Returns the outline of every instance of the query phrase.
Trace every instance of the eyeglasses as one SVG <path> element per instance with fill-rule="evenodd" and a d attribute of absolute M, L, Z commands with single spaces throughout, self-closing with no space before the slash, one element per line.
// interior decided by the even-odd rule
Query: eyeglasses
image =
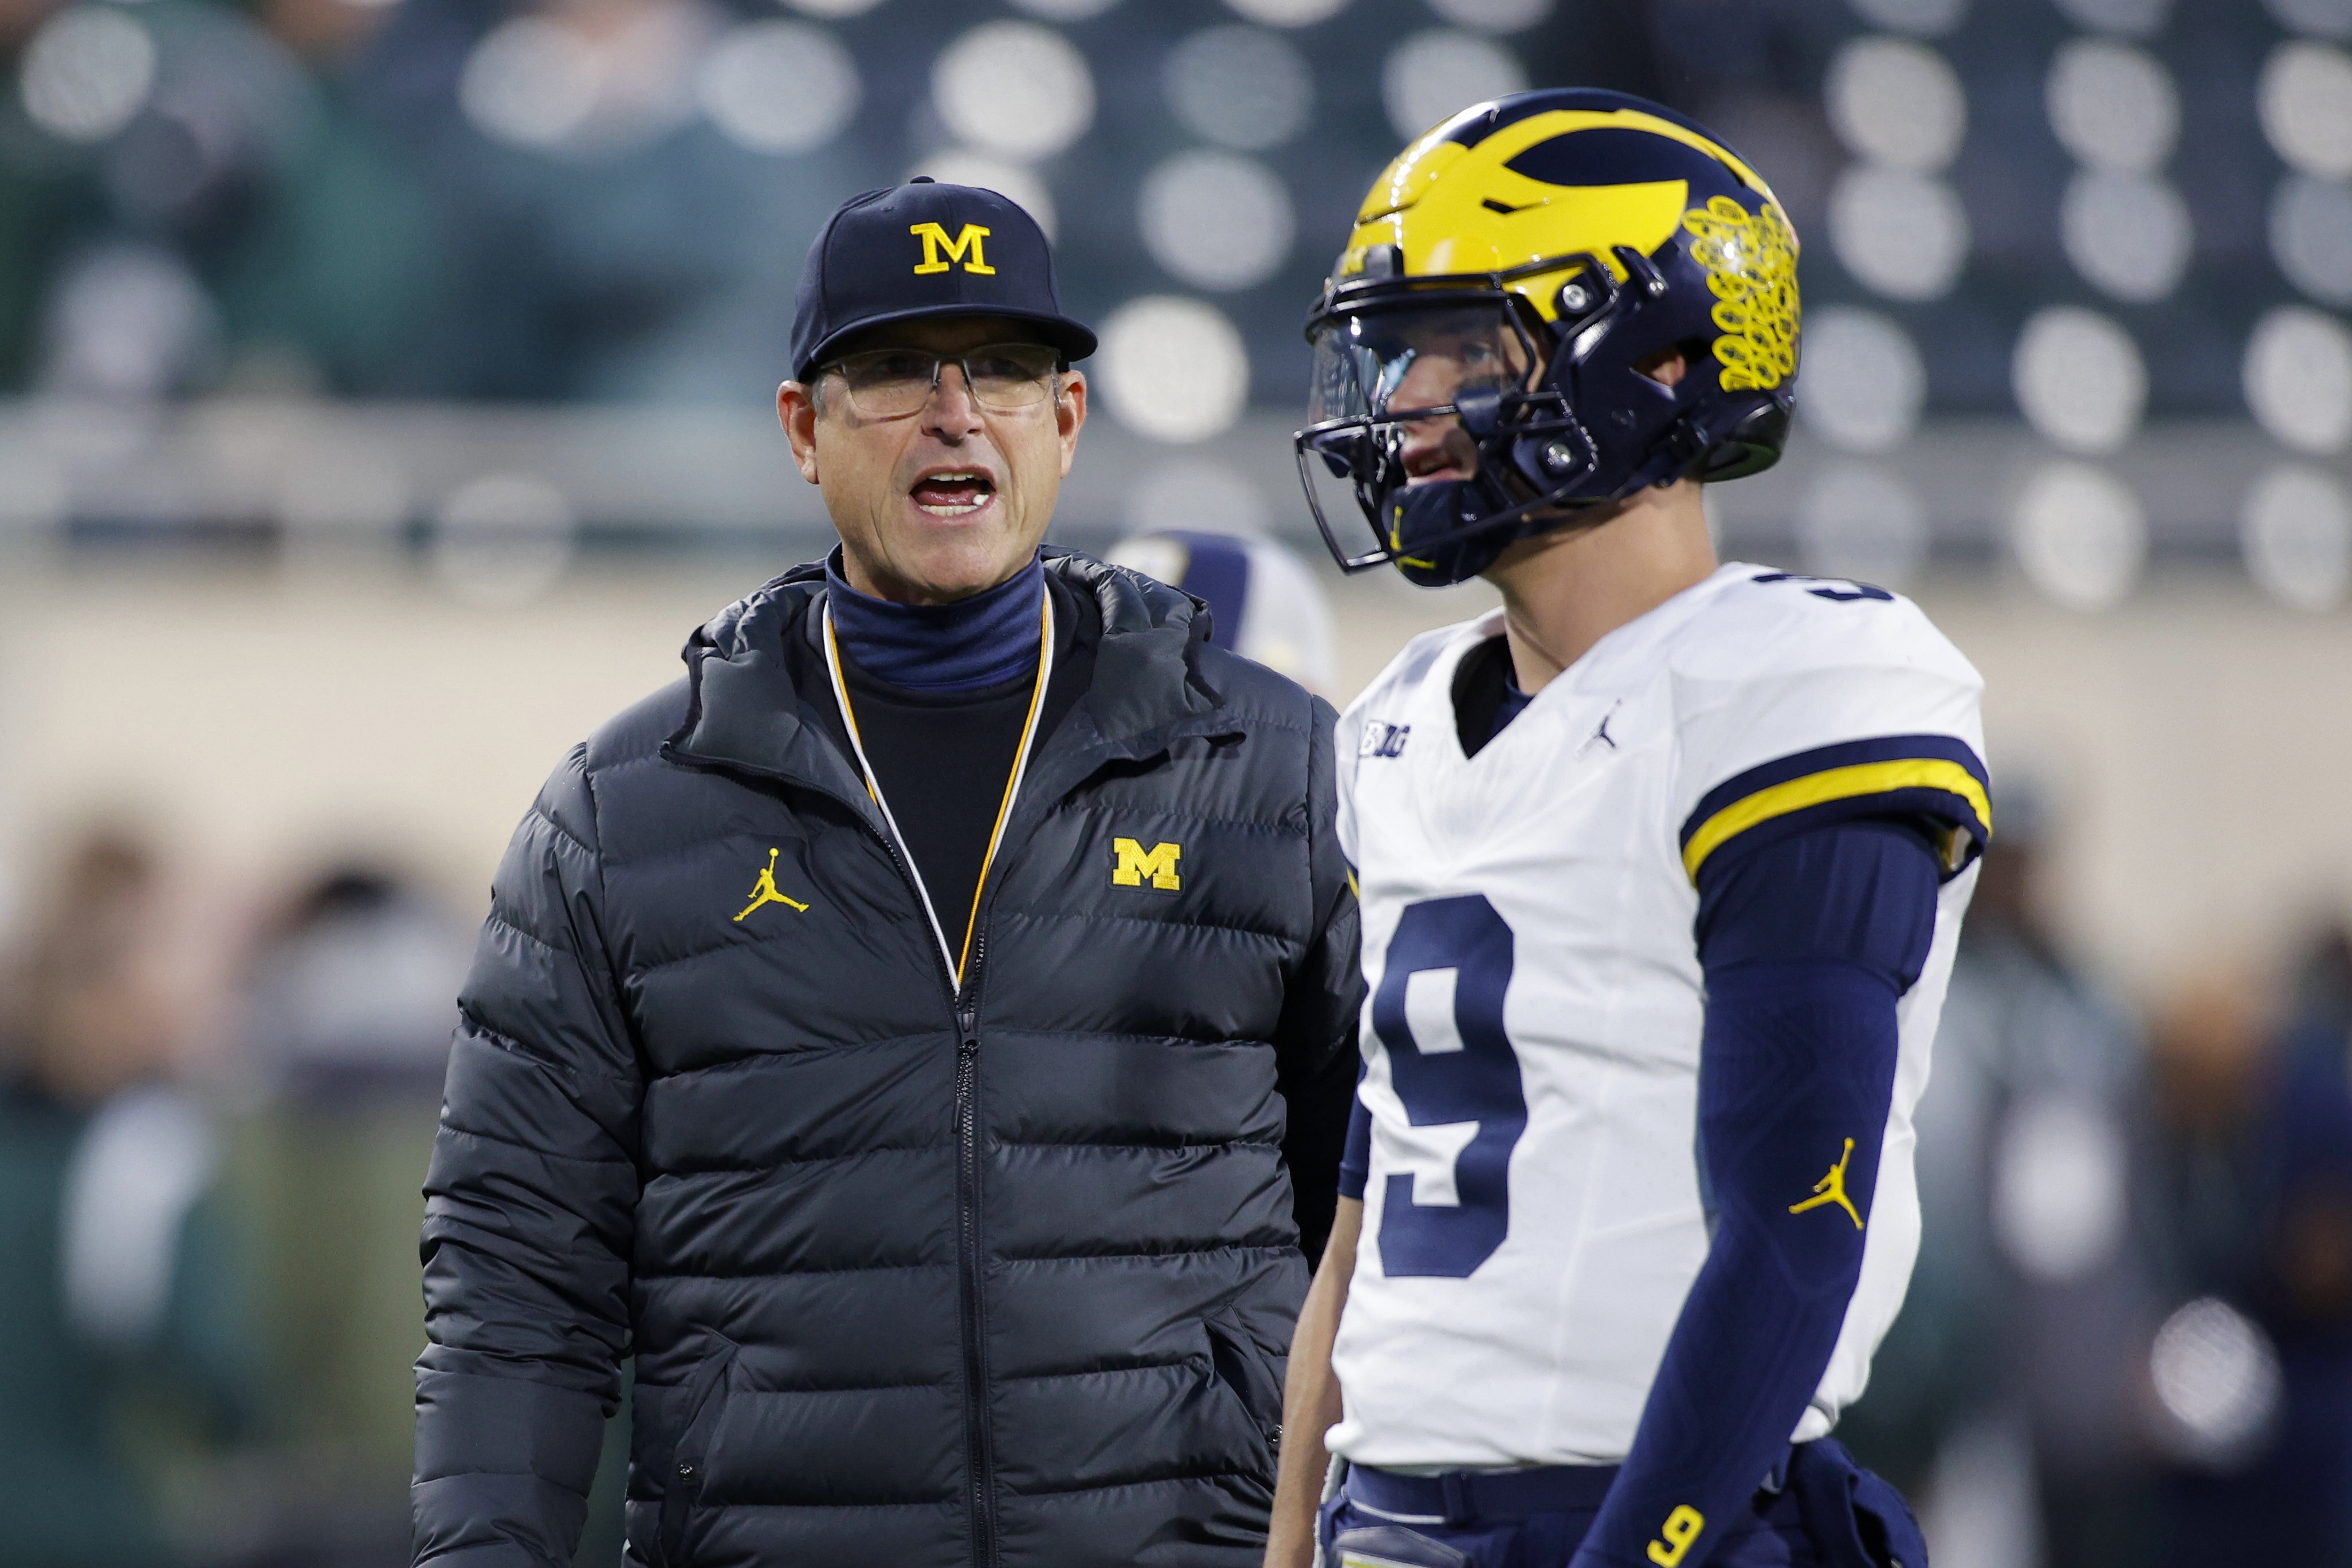
<path fill-rule="evenodd" d="M 1041 344 L 1013 342 L 988 345 L 946 356 L 911 349 L 882 349 L 848 356 L 825 368 L 844 380 L 853 409 L 867 418 L 897 418 L 915 414 L 924 407 L 938 386 L 943 364 L 955 363 L 961 368 L 970 396 L 980 408 L 992 413 L 1013 413 L 1037 406 L 1052 396 L 1060 359 L 1056 349 Z"/>

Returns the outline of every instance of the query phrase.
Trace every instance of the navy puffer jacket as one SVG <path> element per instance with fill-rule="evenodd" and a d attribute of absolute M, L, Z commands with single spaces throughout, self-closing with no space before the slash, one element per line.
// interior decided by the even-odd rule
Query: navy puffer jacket
<path fill-rule="evenodd" d="M 814 635 L 824 593 L 820 569 L 800 568 L 723 612 L 688 645 L 688 678 L 619 716 L 560 766 L 511 842 L 462 1002 L 422 1236 L 430 1339 L 418 1373 L 416 1558 L 446 1568 L 569 1564 L 621 1358 L 637 1357 L 628 1523 L 632 1556 L 653 1568 L 1255 1564 L 1270 1500 L 1285 1353 L 1307 1279 L 1284 1149 L 1328 1186 L 1354 1072 L 1358 918 L 1333 827 L 1332 712 L 1288 682 L 1203 642 L 1192 600 L 1138 574 L 1049 551 L 1048 584 L 1091 651 L 1091 684 L 1035 751 L 991 874 L 970 975 L 955 990 L 907 869 L 844 746 Z"/>

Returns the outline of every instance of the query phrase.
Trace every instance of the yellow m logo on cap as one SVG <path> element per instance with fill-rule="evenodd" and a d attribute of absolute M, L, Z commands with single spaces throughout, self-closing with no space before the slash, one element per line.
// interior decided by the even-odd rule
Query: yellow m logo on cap
<path fill-rule="evenodd" d="M 1181 891 L 1181 882 L 1176 869 L 1182 852 L 1180 844 L 1161 841 L 1147 852 L 1135 838 L 1116 838 L 1113 846 L 1118 861 L 1111 878 L 1114 885 L 1140 887 L 1147 880 L 1157 891 Z"/>
<path fill-rule="evenodd" d="M 935 221 L 911 225 L 909 233 L 923 241 L 924 260 L 912 269 L 917 276 L 950 272 L 953 264 L 961 264 L 968 273 L 992 276 L 996 270 L 986 263 L 982 241 L 992 233 L 988 227 L 965 223 L 958 235 L 950 240 L 942 225 Z"/>

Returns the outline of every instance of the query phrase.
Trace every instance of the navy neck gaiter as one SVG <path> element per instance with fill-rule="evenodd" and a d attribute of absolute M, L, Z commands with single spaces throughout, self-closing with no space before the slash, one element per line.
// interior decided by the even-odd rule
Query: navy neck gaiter
<path fill-rule="evenodd" d="M 1035 559 L 1003 583 L 945 606 L 902 605 L 860 593 L 845 580 L 838 548 L 827 558 L 826 570 L 832 619 L 845 652 L 866 674 L 903 690 L 930 693 L 969 692 L 1003 683 L 1034 671 L 1040 648 L 1042 599 L 1046 591 L 1041 564 Z"/>

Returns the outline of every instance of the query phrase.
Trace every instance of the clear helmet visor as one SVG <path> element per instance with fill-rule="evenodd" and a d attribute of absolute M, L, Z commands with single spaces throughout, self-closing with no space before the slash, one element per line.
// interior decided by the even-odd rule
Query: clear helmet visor
<path fill-rule="evenodd" d="M 1464 304 L 1435 305 L 1407 301 L 1332 316 L 1318 323 L 1311 333 L 1315 358 L 1309 412 L 1310 423 L 1394 419 L 1425 412 L 1432 417 L 1447 417 L 1459 396 L 1470 392 L 1505 393 L 1527 390 L 1537 368 L 1537 347 L 1506 302 L 1498 299 Z"/>
<path fill-rule="evenodd" d="M 1376 300 L 1322 317 L 1309 329 L 1315 359 L 1308 425 L 1299 437 L 1300 472 L 1319 525 L 1341 561 L 1361 565 L 1360 547 L 1345 544 L 1342 537 L 1356 537 L 1382 553 L 1402 549 L 1395 503 L 1416 486 L 1478 483 L 1475 505 L 1465 492 L 1459 502 L 1480 513 L 1508 508 L 1499 473 L 1480 483 L 1482 471 L 1501 458 L 1493 443 L 1499 427 L 1509 423 L 1506 402 L 1520 402 L 1542 374 L 1542 347 L 1510 299 L 1500 294 L 1458 290 Z"/>

